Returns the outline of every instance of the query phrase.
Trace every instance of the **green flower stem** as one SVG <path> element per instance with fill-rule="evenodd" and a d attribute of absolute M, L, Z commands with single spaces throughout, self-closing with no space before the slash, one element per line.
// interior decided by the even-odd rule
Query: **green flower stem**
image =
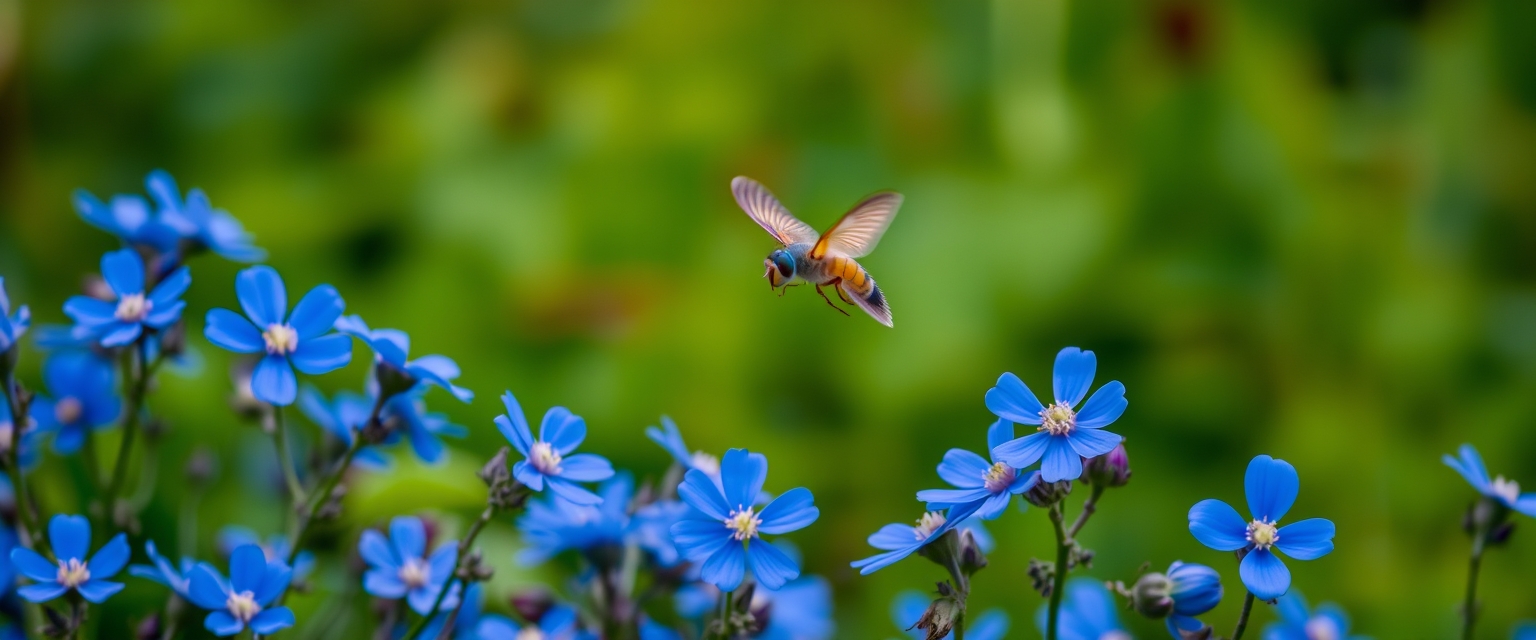
<path fill-rule="evenodd" d="M 1059 611 L 1063 595 L 1064 585 L 1067 573 L 1070 548 L 1070 539 L 1064 526 L 1064 515 L 1062 511 L 1062 503 L 1058 501 L 1050 507 L 1048 514 L 1052 523 L 1057 543 L 1056 562 L 1053 575 L 1053 582 L 1050 598 L 1046 640 L 1057 640 L 1058 636 Z"/>
<path fill-rule="evenodd" d="M 1463 640 L 1470 640 L 1473 636 L 1473 632 L 1476 615 L 1476 588 L 1485 541 L 1487 537 L 1486 532 L 1480 531 L 1474 537 L 1474 541 L 1469 563 L 1468 579 L 1463 606 L 1463 612 L 1464 622 L 1461 636 Z"/>
<path fill-rule="evenodd" d="M 431 607 L 412 628 L 403 640 L 416 640 L 433 617 L 438 611 L 444 599 L 456 582 L 464 582 L 458 575 L 463 568 L 463 562 L 474 541 L 495 513 L 495 505 L 487 505 L 478 518 L 471 526 L 463 539 L 458 542 L 454 566 L 454 572 L 440 590 Z M 461 594 L 460 604 L 462 604 L 467 594 Z"/>
<path fill-rule="evenodd" d="M 963 602 L 958 611 L 953 629 L 953 636 L 954 640 L 964 640 L 965 624 L 965 612 L 966 608 Z"/>
<path fill-rule="evenodd" d="M 1234 630 L 1231 640 L 1240 640 L 1247 626 L 1253 605 L 1256 597 L 1250 592 L 1245 593 L 1244 603 Z"/>
<path fill-rule="evenodd" d="M 1067 534 L 1069 538 L 1075 539 L 1077 535 L 1089 519 L 1096 511 L 1096 505 L 1106 489 L 1105 485 L 1097 484 L 1093 484 L 1090 496 L 1085 502 L 1079 515 L 1068 530 Z"/>
<path fill-rule="evenodd" d="M 137 350 L 139 367 L 131 388 L 124 418 L 122 441 L 114 465 L 110 483 L 105 490 L 103 502 L 106 522 L 115 523 L 116 515 L 116 501 L 121 492 L 126 478 L 129 460 L 135 436 L 139 429 L 144 401 L 149 381 L 164 360 L 163 356 L 157 356 L 154 362 L 149 362 L 146 337 L 142 335 L 135 343 Z"/>
<path fill-rule="evenodd" d="M 298 505 L 306 503 L 306 498 L 293 461 L 291 449 L 288 443 L 286 432 L 285 412 L 283 406 L 272 406 L 272 413 L 274 442 L 276 446 L 284 476 L 293 504 Z M 354 444 L 359 440 L 354 436 Z"/>
<path fill-rule="evenodd" d="M 47 553 L 45 540 L 40 533 L 25 476 L 21 468 L 19 451 L 22 443 L 22 428 L 25 423 L 28 408 L 20 401 L 18 390 L 13 377 L 7 376 L 3 389 L 12 417 L 12 426 L 10 447 L 6 454 L 6 471 L 14 489 L 18 517 L 22 525 L 19 538 L 23 546 Z"/>

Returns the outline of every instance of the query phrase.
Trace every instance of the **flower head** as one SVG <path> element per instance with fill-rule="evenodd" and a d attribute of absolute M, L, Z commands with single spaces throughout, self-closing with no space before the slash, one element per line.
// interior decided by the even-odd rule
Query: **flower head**
<path fill-rule="evenodd" d="M 57 561 L 50 561 L 31 549 L 20 547 L 13 548 L 10 553 L 11 560 L 19 571 L 35 583 L 18 589 L 18 595 L 31 602 L 38 603 L 52 600 L 73 590 L 89 602 L 100 603 L 123 588 L 124 584 L 105 580 L 120 572 L 128 561 L 130 553 L 126 534 L 118 533 L 93 556 L 88 556 L 91 535 L 89 522 L 84 516 L 59 514 L 53 517 L 49 524 L 49 541 Z"/>
<path fill-rule="evenodd" d="M 636 528 L 630 511 L 634 488 L 633 478 L 626 472 L 620 472 L 599 486 L 598 494 L 602 501 L 597 505 L 574 504 L 556 494 L 541 500 L 529 501 L 526 512 L 517 520 L 525 545 L 516 556 L 523 565 L 537 565 L 566 550 L 575 550 L 594 558 L 603 558 L 621 555 L 626 542 L 635 540 Z M 600 560 L 593 563 L 601 565 Z"/>
<path fill-rule="evenodd" d="M 615 475 L 609 460 L 594 454 L 572 454 L 586 437 L 586 426 L 584 420 L 563 407 L 554 407 L 548 410 L 542 421 L 538 438 L 534 438 L 519 404 L 511 392 L 507 390 L 502 397 L 507 413 L 495 417 L 494 422 L 501 433 L 525 459 L 517 462 L 512 469 L 514 477 L 535 492 L 543 491 L 546 486 L 557 495 L 577 505 L 595 505 L 602 501 L 600 497 L 575 483 L 603 481 Z"/>
<path fill-rule="evenodd" d="M 4 286 L 4 278 L 0 276 L 0 360 L 4 360 L 11 352 L 13 347 L 30 326 L 30 309 L 25 305 L 21 305 L 12 313 L 9 299 Z M 1 368 L 9 364 L 0 364 Z"/>
<path fill-rule="evenodd" d="M 646 437 L 668 452 L 679 465 L 686 469 L 697 469 L 712 477 L 718 478 L 720 471 L 720 462 L 718 458 L 703 451 L 689 451 L 675 422 L 667 416 L 661 416 L 662 428 L 651 426 L 646 428 Z"/>
<path fill-rule="evenodd" d="M 401 331 L 392 329 L 370 330 L 367 324 L 357 315 L 340 317 L 334 324 L 338 331 L 364 341 L 375 352 L 376 374 L 380 379 L 403 375 L 402 387 L 409 388 L 421 383 L 436 385 L 444 388 L 461 401 L 468 402 L 474 398 L 473 392 L 456 386 L 452 381 L 460 375 L 460 370 L 454 361 L 442 355 L 428 355 L 412 360 L 407 359 L 410 347 L 409 335 Z"/>
<path fill-rule="evenodd" d="M 346 391 L 339 392 L 329 402 L 323 394 L 310 385 L 300 387 L 297 403 L 302 413 L 312 422 L 347 447 L 352 446 L 357 431 L 365 427 L 370 417 L 373 403 L 366 396 Z M 353 464 L 361 468 L 382 469 L 389 467 L 389 461 L 374 447 L 362 446 L 354 456 Z"/>
<path fill-rule="evenodd" d="M 1067 583 L 1058 615 L 1058 639 L 1063 640 L 1131 640 L 1130 636 L 1120 624 L 1115 604 L 1109 592 L 1102 583 L 1089 578 L 1076 578 Z M 1041 605 L 1035 616 L 1036 627 L 1042 635 L 1046 633 L 1049 612 L 1047 605 Z"/>
<path fill-rule="evenodd" d="M 1278 599 L 1278 610 L 1281 620 L 1267 625 L 1264 630 L 1264 640 L 1367 640 L 1364 636 L 1349 635 L 1350 621 L 1348 615 L 1339 607 L 1331 603 L 1325 603 L 1310 611 L 1303 596 L 1295 591 Z"/>
<path fill-rule="evenodd" d="M 1286 593 L 1290 584 L 1290 572 L 1274 552 L 1278 550 L 1297 560 L 1312 560 L 1332 552 L 1335 526 L 1330 520 L 1316 518 L 1299 521 L 1282 527 L 1278 524 L 1293 504 L 1299 492 L 1299 478 L 1294 466 L 1262 454 L 1251 461 L 1245 476 L 1245 489 L 1252 520 L 1245 522 L 1234 508 L 1219 500 L 1208 499 L 1194 505 L 1189 512 L 1189 527 L 1192 534 L 1206 546 L 1219 551 L 1245 551 L 1240 567 L 1240 576 L 1247 589 L 1260 600 L 1272 600 Z"/>
<path fill-rule="evenodd" d="M 914 627 L 930 605 L 931 597 L 915 590 L 909 590 L 899 594 L 893 602 L 891 612 L 892 618 L 897 627 L 914 640 L 922 640 L 927 637 L 925 631 Z M 966 625 L 965 636 L 968 640 L 1000 640 L 1006 636 L 1011 621 L 1003 609 L 992 609 L 985 612 Z M 943 636 L 943 640 L 951 640 L 955 635 L 951 632 Z"/>
<path fill-rule="evenodd" d="M 137 252 L 129 247 L 104 254 L 100 266 L 102 275 L 110 289 L 112 300 L 106 300 L 88 296 L 74 296 L 65 303 L 64 312 L 77 323 L 71 334 L 88 335 L 104 347 L 115 347 L 128 344 L 139 338 L 145 329 L 164 330 L 179 319 L 186 303 L 179 299 L 192 282 L 187 267 L 181 267 L 170 273 L 150 291 L 146 292 L 145 264 Z"/>
<path fill-rule="evenodd" d="M 127 246 L 146 247 L 161 255 L 171 255 L 176 253 L 180 237 L 176 229 L 166 224 L 162 217 L 154 215 L 148 203 L 143 197 L 135 195 L 117 195 L 105 203 L 85 189 L 77 189 L 72 196 L 73 204 L 80 217 L 88 223 L 119 238 Z"/>
<path fill-rule="evenodd" d="M 451 640 L 518 640 L 516 623 L 504 616 L 484 613 L 482 607 L 482 586 L 478 583 L 472 583 L 464 592 L 464 600 L 455 617 L 451 636 Z M 440 637 L 443 628 L 452 612 L 443 612 L 436 615 L 424 628 L 419 637 L 426 639 L 436 639 Z"/>
<path fill-rule="evenodd" d="M 1096 368 L 1096 358 L 1093 352 L 1068 346 L 1057 354 L 1054 369 L 1054 402 L 1049 406 L 1042 405 L 1030 389 L 1013 373 L 1004 373 L 984 397 L 988 409 L 1003 420 L 1038 426 L 1035 433 L 995 446 L 991 455 L 1017 469 L 1025 469 L 1039 460 L 1043 482 L 1074 480 L 1082 475 L 1082 459 L 1095 457 L 1110 452 L 1121 442 L 1121 436 L 1100 430 L 1118 419 L 1127 406 L 1124 385 L 1117 381 L 1108 382 L 1079 407 L 1091 386 Z"/>
<path fill-rule="evenodd" d="M 514 640 L 580 640 L 586 637 L 578 630 L 578 618 L 576 610 L 567 605 L 556 605 L 539 618 L 537 625 L 524 626 L 501 616 L 482 618 L 476 628 L 475 638 L 490 638 Z"/>
<path fill-rule="evenodd" d="M 258 545 L 245 545 L 234 550 L 230 557 L 228 582 L 210 563 L 199 563 L 191 572 L 188 596 L 195 605 L 210 611 L 204 622 L 205 628 L 217 636 L 229 636 L 241 632 L 248 626 L 258 635 L 267 635 L 295 625 L 295 616 L 286 606 L 272 606 L 274 600 L 289 587 L 293 571 L 280 560 L 270 560 Z"/>
<path fill-rule="evenodd" d="M 146 177 L 146 188 L 160 208 L 159 219 L 164 226 L 174 230 L 178 236 L 191 242 L 194 248 L 210 250 L 227 259 L 239 262 L 258 262 L 266 259 L 266 251 L 255 246 L 253 236 L 246 231 L 238 220 L 225 211 L 213 209 L 205 193 L 200 189 L 193 188 L 183 199 L 173 178 L 164 170 L 155 170 Z"/>
<path fill-rule="evenodd" d="M 246 318 L 226 309 L 213 309 L 206 316 L 205 335 L 210 341 L 225 349 L 239 353 L 265 353 L 254 369 L 251 381 L 252 393 L 256 399 L 274 405 L 292 405 L 297 395 L 297 380 L 292 368 L 311 375 L 326 373 L 349 364 L 351 357 L 351 341 L 346 335 L 328 332 L 344 310 L 344 302 L 332 285 L 320 285 L 309 291 L 288 315 L 286 290 L 278 272 L 268 266 L 257 266 L 240 271 L 236 280 L 237 294 Z"/>
<path fill-rule="evenodd" d="M 800 574 L 799 564 L 779 550 L 761 539 L 762 535 L 780 535 L 801 529 L 813 523 L 819 516 L 812 493 L 804 488 L 793 489 L 779 496 L 758 512 L 753 505 L 767 477 L 768 465 L 766 457 L 743 449 L 730 449 L 721 460 L 721 483 L 718 487 L 702 470 L 690 469 L 677 493 L 692 509 L 688 515 L 671 527 L 672 536 L 680 552 L 693 562 L 702 563 L 701 579 L 725 591 L 734 591 L 742 582 L 749 562 L 759 584 L 769 589 L 777 589 Z"/>
<path fill-rule="evenodd" d="M 930 510 L 943 510 L 956 505 L 974 502 L 982 502 L 974 517 L 984 519 L 996 519 L 1005 511 L 1013 496 L 1022 494 L 1039 482 L 1040 472 L 1025 472 L 995 458 L 989 460 L 970 451 L 956 448 L 948 451 L 938 466 L 939 476 L 958 489 L 923 490 L 917 493 L 917 500 L 927 502 Z M 1013 423 L 1000 419 L 988 429 L 988 451 L 1013 439 Z"/>
<path fill-rule="evenodd" d="M 167 587 L 184 599 L 190 599 L 189 591 L 192 572 L 197 564 L 193 558 L 183 556 L 178 564 L 173 563 L 159 553 L 154 542 L 150 540 L 145 542 L 145 551 L 153 564 L 149 565 L 129 565 L 128 570 L 130 575 L 151 580 Z"/>
<path fill-rule="evenodd" d="M 114 388 L 115 375 L 112 364 L 90 351 L 58 352 L 44 363 L 44 379 L 51 396 L 37 396 L 30 408 L 30 414 L 36 425 L 34 431 L 54 434 L 53 449 L 61 454 L 72 454 L 82 446 L 89 431 L 109 426 L 116 420 L 121 410 L 121 405 Z"/>
<path fill-rule="evenodd" d="M 292 549 L 287 536 L 279 533 L 274 533 L 264 540 L 254 531 L 243 526 L 230 525 L 219 529 L 216 538 L 216 545 L 222 555 L 231 555 L 235 549 L 248 545 L 256 545 L 262 550 L 268 561 L 286 561 Z M 304 580 L 313 570 L 315 561 L 313 553 L 302 549 L 294 558 L 294 562 L 292 567 L 294 580 Z"/>
<path fill-rule="evenodd" d="M 416 456 L 428 465 L 442 462 L 446 448 L 441 437 L 465 438 L 468 430 L 461 425 L 453 424 L 445 414 L 427 411 L 423 397 L 424 387 L 418 386 L 409 391 L 391 396 L 385 401 L 381 414 L 381 421 L 392 426 L 383 444 L 391 445 L 399 441 L 402 431 Z M 376 398 L 377 390 L 370 387 L 370 394 Z"/>
<path fill-rule="evenodd" d="M 896 523 L 886 525 L 868 537 L 868 544 L 884 552 L 852 563 L 851 567 L 860 569 L 860 574 L 867 575 L 901 560 L 937 541 L 971 517 L 984 502 L 971 502 L 949 508 L 947 512 L 933 511 L 925 512 L 914 526 Z"/>
<path fill-rule="evenodd" d="M 1443 456 L 1443 462 L 1459 473 L 1475 489 L 1484 496 L 1497 501 L 1505 507 L 1532 517 L 1536 517 L 1536 492 L 1521 493 L 1519 482 L 1500 476 L 1490 479 L 1482 458 L 1471 444 L 1463 444 L 1458 451 L 1459 457 L 1453 457 L 1448 454 Z"/>
<path fill-rule="evenodd" d="M 391 521 L 389 539 L 374 529 L 364 531 L 359 543 L 359 552 L 370 568 L 364 577 L 364 587 L 367 592 L 379 598 L 392 599 L 406 598 L 412 609 L 423 615 L 429 613 L 440 592 L 452 576 L 456 555 L 456 543 L 450 541 L 441 545 L 430 557 L 426 556 L 426 528 L 418 517 L 397 517 Z M 440 608 L 450 610 L 458 603 L 459 587 L 456 583 L 444 598 Z"/>

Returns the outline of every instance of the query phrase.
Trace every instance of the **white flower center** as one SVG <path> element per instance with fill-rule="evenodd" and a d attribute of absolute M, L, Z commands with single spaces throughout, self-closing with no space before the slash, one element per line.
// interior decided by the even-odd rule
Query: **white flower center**
<path fill-rule="evenodd" d="M 75 397 L 70 396 L 62 398 L 55 403 L 55 419 L 61 424 L 72 424 L 79 420 L 83 412 L 83 404 Z"/>
<path fill-rule="evenodd" d="M 537 470 L 546 475 L 558 475 L 561 471 L 562 456 L 554 450 L 551 444 L 544 442 L 535 442 L 530 451 L 529 460 Z"/>
<path fill-rule="evenodd" d="M 987 490 L 994 494 L 1008 490 L 1018 476 L 1016 470 L 1011 466 L 1001 462 L 996 462 L 983 475 L 984 485 Z"/>
<path fill-rule="evenodd" d="M 1101 635 L 1098 640 L 1132 640 L 1131 636 L 1125 632 L 1120 630 L 1111 630 Z"/>
<path fill-rule="evenodd" d="M 1492 481 L 1490 489 L 1494 494 L 1506 502 L 1512 504 L 1519 500 L 1520 494 L 1520 485 L 1516 481 L 1507 479 L 1502 476 L 1498 476 Z"/>
<path fill-rule="evenodd" d="M 690 466 L 703 472 L 711 476 L 718 476 L 720 472 L 720 464 L 719 459 L 715 456 L 701 451 L 697 451 L 692 454 L 690 461 Z"/>
<path fill-rule="evenodd" d="M 919 520 L 917 525 L 913 527 L 914 535 L 917 540 L 925 540 L 935 531 L 943 526 L 947 521 L 945 514 L 940 511 L 931 511 L 925 513 Z"/>
<path fill-rule="evenodd" d="M 75 588 L 89 580 L 91 576 L 86 564 L 77 559 L 72 558 L 64 562 L 60 562 L 56 579 L 59 584 L 67 588 Z"/>
<path fill-rule="evenodd" d="M 739 505 L 737 510 L 732 510 L 724 522 L 725 526 L 732 531 L 731 537 L 736 540 L 741 541 L 756 537 L 758 533 L 758 528 L 762 521 L 754 512 L 752 507 L 741 508 Z"/>
<path fill-rule="evenodd" d="M 1075 413 L 1067 403 L 1059 401 L 1041 410 L 1040 415 L 1043 424 L 1036 429 L 1046 431 L 1052 435 L 1063 435 L 1070 434 L 1075 428 Z"/>
<path fill-rule="evenodd" d="M 416 589 L 425 586 L 428 581 L 429 567 L 426 561 L 420 558 L 410 558 L 401 566 L 398 572 L 399 579 L 411 589 Z"/>
<path fill-rule="evenodd" d="M 1279 541 L 1278 529 L 1275 523 L 1260 519 L 1256 519 L 1250 523 L 1246 536 L 1247 541 L 1254 545 L 1255 549 L 1266 550 Z"/>
<path fill-rule="evenodd" d="M 296 330 L 287 324 L 273 324 L 268 326 L 262 335 L 265 342 L 266 350 L 269 354 L 280 355 L 285 355 L 295 352 L 299 341 Z"/>
<path fill-rule="evenodd" d="M 545 636 L 539 628 L 530 626 L 520 629 L 513 640 L 544 640 Z"/>
<path fill-rule="evenodd" d="M 230 594 L 226 602 L 226 607 L 230 614 L 243 623 L 249 623 L 263 608 L 256 603 L 253 591 L 243 591 Z"/>
<path fill-rule="evenodd" d="M 1340 640 L 1343 631 L 1337 627 L 1333 620 L 1318 615 L 1308 620 L 1304 626 L 1304 630 L 1307 640 Z"/>
<path fill-rule="evenodd" d="M 141 292 L 120 297 L 114 316 L 119 320 L 126 322 L 141 322 L 153 307 L 153 302 L 145 297 Z"/>

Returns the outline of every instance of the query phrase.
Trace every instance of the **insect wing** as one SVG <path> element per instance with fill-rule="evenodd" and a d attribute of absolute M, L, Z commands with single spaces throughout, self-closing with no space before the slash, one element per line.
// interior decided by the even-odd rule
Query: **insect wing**
<path fill-rule="evenodd" d="M 870 196 L 857 204 L 821 236 L 810 255 L 818 259 L 831 252 L 855 258 L 867 255 L 872 251 L 894 218 L 903 200 L 903 195 L 893 192 L 882 192 Z"/>
<path fill-rule="evenodd" d="M 773 195 L 767 188 L 754 180 L 743 176 L 737 176 L 731 183 L 733 195 L 739 206 L 756 222 L 767 231 L 783 246 L 817 241 L 818 235 L 813 228 L 793 216 Z"/>

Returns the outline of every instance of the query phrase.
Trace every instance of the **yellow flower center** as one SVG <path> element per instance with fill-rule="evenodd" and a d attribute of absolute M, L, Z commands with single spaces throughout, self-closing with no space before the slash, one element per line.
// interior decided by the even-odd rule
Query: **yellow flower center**
<path fill-rule="evenodd" d="M 1275 523 L 1264 520 L 1253 520 L 1248 527 L 1247 539 L 1256 549 L 1267 550 L 1279 540 L 1278 529 Z"/>
<path fill-rule="evenodd" d="M 741 541 L 756 537 L 758 533 L 758 528 L 762 521 L 754 512 L 753 507 L 739 508 L 730 512 L 724 523 L 726 527 L 732 531 L 731 537 L 736 540 Z"/>
<path fill-rule="evenodd" d="M 425 560 L 418 558 L 410 558 L 401 566 L 398 572 L 399 579 L 411 589 L 416 589 L 426 585 L 428 581 L 429 567 Z"/>
<path fill-rule="evenodd" d="M 558 475 L 561 470 L 560 465 L 563 457 L 547 442 L 535 442 L 530 451 L 529 460 L 537 470 L 546 475 Z"/>
<path fill-rule="evenodd" d="M 1017 478 L 1017 472 L 1013 467 L 1001 462 L 996 462 L 983 474 L 984 486 L 988 491 L 995 494 L 1007 490 Z"/>
<path fill-rule="evenodd" d="M 72 558 L 64 562 L 60 562 L 56 580 L 59 584 L 67 588 L 74 588 L 88 581 L 91 575 L 86 565 L 78 559 Z"/>
<path fill-rule="evenodd" d="M 947 519 L 944 513 L 940 511 L 931 511 L 925 513 L 919 520 L 917 525 L 913 527 L 915 538 L 919 540 L 925 540 L 934 532 L 946 524 Z"/>
<path fill-rule="evenodd" d="M 1075 413 L 1066 402 L 1057 402 L 1039 412 L 1043 424 L 1036 429 L 1046 431 L 1052 435 L 1065 435 L 1071 433 L 1075 428 Z"/>
<path fill-rule="evenodd" d="M 153 307 L 153 303 L 142 294 L 142 293 L 125 295 L 120 299 L 114 315 L 119 320 L 127 322 L 137 322 L 142 321 Z"/>
<path fill-rule="evenodd" d="M 242 592 L 230 594 L 226 602 L 226 607 L 230 614 L 243 623 L 247 623 L 257 615 L 263 608 L 256 603 L 253 591 L 242 591 Z"/>
<path fill-rule="evenodd" d="M 72 424 L 79 420 L 83 413 L 83 404 L 76 398 L 71 396 L 62 398 L 55 403 L 55 420 L 61 424 Z"/>
<path fill-rule="evenodd" d="M 1494 494 L 1509 503 L 1514 503 L 1520 498 L 1520 485 L 1516 481 L 1507 479 L 1502 476 L 1498 476 L 1492 481 L 1490 489 Z"/>
<path fill-rule="evenodd" d="M 262 333 L 267 353 L 277 355 L 286 355 L 295 351 L 299 341 L 297 333 L 291 326 L 283 324 L 272 324 Z"/>

